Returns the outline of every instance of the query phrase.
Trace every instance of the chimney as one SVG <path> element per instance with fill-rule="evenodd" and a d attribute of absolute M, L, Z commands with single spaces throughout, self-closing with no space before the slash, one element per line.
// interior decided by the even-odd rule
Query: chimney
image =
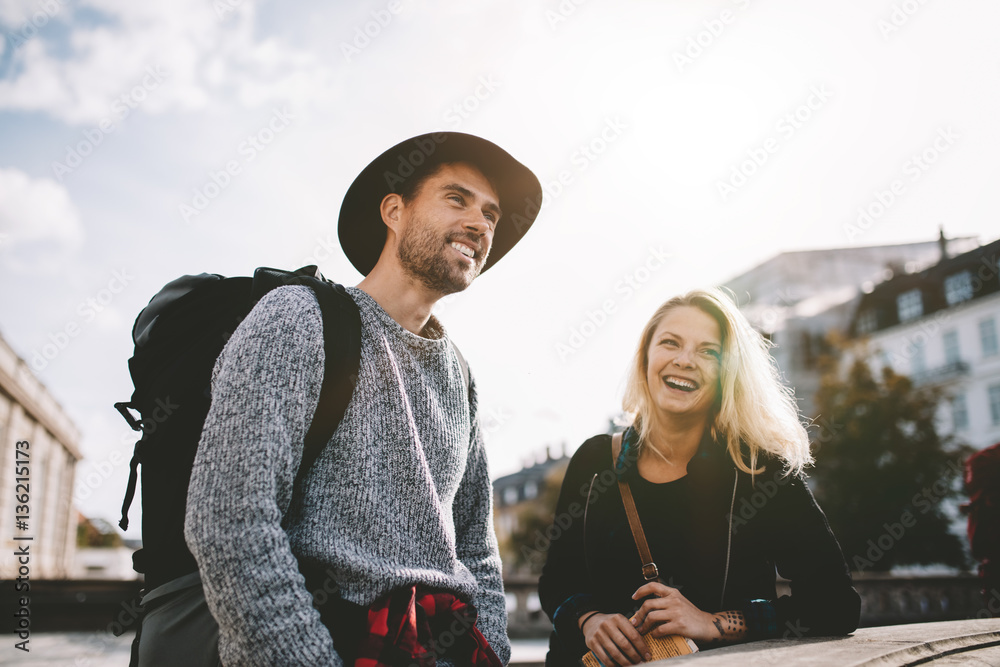
<path fill-rule="evenodd" d="M 940 263 L 948 259 L 947 242 L 943 229 L 943 225 L 940 225 L 939 228 L 940 232 L 938 242 L 940 250 Z"/>

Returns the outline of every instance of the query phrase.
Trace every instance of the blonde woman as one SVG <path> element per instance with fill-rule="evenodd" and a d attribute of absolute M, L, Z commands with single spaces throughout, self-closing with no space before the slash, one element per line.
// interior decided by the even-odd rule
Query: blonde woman
<path fill-rule="evenodd" d="M 642 635 L 684 635 L 703 647 L 770 637 L 845 634 L 857 628 L 861 603 L 838 544 L 806 484 L 802 469 L 811 462 L 808 439 L 789 391 L 782 386 L 764 340 L 725 294 L 715 289 L 694 291 L 665 302 L 644 327 L 630 371 L 623 404 L 634 420 L 612 450 L 612 436 L 603 435 L 588 439 L 574 454 L 561 487 L 549 555 L 538 587 L 543 608 L 555 624 L 546 665 L 575 665 L 589 648 L 607 665 L 635 664 L 651 658 Z M 641 558 L 625 511 L 619 479 L 629 487 L 655 569 Z M 776 571 L 791 582 L 791 596 L 776 596 Z"/>

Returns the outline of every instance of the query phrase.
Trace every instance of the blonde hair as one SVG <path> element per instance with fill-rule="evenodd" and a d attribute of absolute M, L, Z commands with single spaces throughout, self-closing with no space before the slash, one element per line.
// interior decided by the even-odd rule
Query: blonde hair
<path fill-rule="evenodd" d="M 661 305 L 644 327 L 629 372 L 622 408 L 631 416 L 640 437 L 640 443 L 645 442 L 656 427 L 658 414 L 647 383 L 648 352 L 652 337 L 664 316 L 677 307 L 688 306 L 697 308 L 716 320 L 720 328 L 722 349 L 717 397 L 710 420 L 711 436 L 724 444 L 735 465 L 746 473 L 758 473 L 757 460 L 762 451 L 783 460 L 787 472 L 797 473 L 813 462 L 806 431 L 800 419 L 792 391 L 781 383 L 776 363 L 769 353 L 771 343 L 756 331 L 728 295 L 719 288 L 695 290 L 673 298 Z M 748 467 L 740 447 L 745 445 L 749 458 Z"/>

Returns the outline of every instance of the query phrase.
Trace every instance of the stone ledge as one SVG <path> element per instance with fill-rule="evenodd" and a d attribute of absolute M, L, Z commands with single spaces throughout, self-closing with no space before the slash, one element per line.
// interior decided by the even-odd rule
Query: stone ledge
<path fill-rule="evenodd" d="M 973 659 L 978 651 L 994 653 L 993 648 L 1000 646 L 1000 619 L 984 619 L 889 626 L 860 629 L 850 636 L 844 637 L 769 640 L 719 648 L 694 655 L 649 664 L 677 667 L 697 661 L 698 667 L 707 667 L 738 664 L 753 667 L 777 666 L 784 667 L 812 666 L 863 667 L 871 666 L 888 667 L 930 663 L 959 655 Z"/>

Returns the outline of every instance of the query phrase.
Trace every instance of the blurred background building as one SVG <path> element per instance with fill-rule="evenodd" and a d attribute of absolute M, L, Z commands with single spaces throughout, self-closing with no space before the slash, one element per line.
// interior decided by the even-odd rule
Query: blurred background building
<path fill-rule="evenodd" d="M 494 524 L 506 568 L 510 570 L 519 559 L 518 549 L 523 539 L 531 539 L 530 531 L 541 529 L 542 533 L 551 521 L 551 517 L 565 471 L 570 459 L 563 444 L 561 455 L 553 458 L 551 447 L 546 447 L 544 460 L 532 463 L 512 474 L 500 477 L 493 481 L 494 507 Z"/>
<path fill-rule="evenodd" d="M 548 553 L 555 507 L 563 478 L 570 459 L 563 444 L 559 456 L 554 457 L 550 446 L 545 447 L 544 459 L 531 462 L 519 471 L 496 479 L 493 483 L 494 505 L 494 523 L 503 564 L 505 595 L 507 599 L 508 631 L 512 637 L 547 637 L 550 627 L 541 607 L 537 591 L 537 579 Z"/>
<path fill-rule="evenodd" d="M 18 545 L 30 544 L 32 579 L 53 579 L 73 576 L 77 527 L 72 502 L 76 463 L 82 458 L 78 446 L 80 434 L 65 412 L 30 370 L 24 360 L 18 357 L 4 339 L 0 336 L 0 537 L 5 555 L 13 553 Z M 15 478 L 14 464 L 28 463 L 30 473 L 28 506 L 30 510 L 25 529 L 15 524 Z M 14 579 L 17 575 L 17 562 L 6 556 L 0 560 L 0 579 Z M 16 458 L 15 443 L 20 440 L 29 440 L 28 459 Z M 35 538 L 29 542 L 14 541 L 14 536 Z"/>
<path fill-rule="evenodd" d="M 730 280 L 723 286 L 733 292 L 742 310 L 752 324 L 776 345 L 772 353 L 788 385 L 793 387 L 802 413 L 810 417 L 815 413 L 813 399 L 820 383 L 819 359 L 821 355 L 830 351 L 827 338 L 832 331 L 847 332 L 854 317 L 860 297 L 875 286 L 895 277 L 915 272 L 937 263 L 945 256 L 970 251 L 978 246 L 978 241 L 970 236 L 943 241 L 943 237 L 937 241 L 890 245 L 784 252 Z"/>
<path fill-rule="evenodd" d="M 77 530 L 76 541 L 77 546 L 72 578 L 83 580 L 138 580 L 142 576 L 133 569 L 132 557 L 134 552 L 141 547 L 141 541 L 124 539 L 114 524 L 101 518 L 90 519 L 76 511 Z"/>
<path fill-rule="evenodd" d="M 920 271 L 894 276 L 862 296 L 850 324 L 849 334 L 857 352 L 873 355 L 877 362 L 911 378 L 916 385 L 935 384 L 943 389 L 947 400 L 939 412 L 941 430 L 979 449 L 1000 442 L 1000 346 L 997 341 L 1000 321 L 1000 281 L 997 274 L 997 258 L 1000 253 L 1000 240 L 950 258 L 946 255 L 937 263 Z"/>

